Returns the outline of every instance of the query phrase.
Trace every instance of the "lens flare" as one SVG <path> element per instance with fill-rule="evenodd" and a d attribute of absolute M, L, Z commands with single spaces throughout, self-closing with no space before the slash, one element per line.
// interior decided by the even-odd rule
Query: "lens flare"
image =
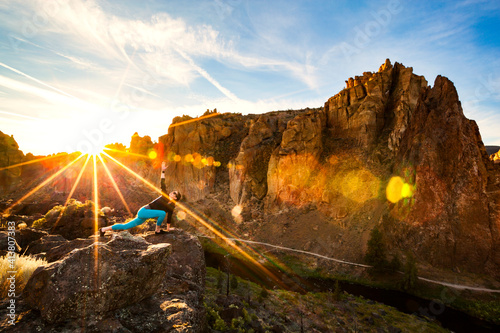
<path fill-rule="evenodd" d="M 109 169 L 106 165 L 104 161 L 101 157 L 102 156 L 98 156 L 104 168 L 116 191 L 125 207 L 130 216 L 134 216 L 133 215 L 121 192 Z"/>
<path fill-rule="evenodd" d="M 86 161 L 85 161 L 71 190 L 64 204 L 63 208 L 60 212 L 58 217 L 52 228 L 52 232 L 53 232 L 61 219 L 63 215 L 65 209 L 68 204 L 80 181 L 90 159 L 90 155 L 87 155 Z"/>
<path fill-rule="evenodd" d="M 357 202 L 362 203 L 369 200 L 377 197 L 379 193 L 380 181 L 370 172 L 367 170 L 361 169 L 359 170 L 355 170 L 350 172 L 346 175 L 339 179 L 341 193 L 346 197 Z"/>
<path fill-rule="evenodd" d="M 94 234 L 96 234 L 99 228 L 98 222 L 99 214 L 99 203 L 98 188 L 97 165 L 97 158 L 95 154 L 93 157 L 93 168 L 94 172 L 93 176 L 94 208 Z M 99 266 L 98 262 L 99 254 L 99 248 L 98 243 L 99 242 L 95 241 L 93 247 L 94 245 L 94 273 L 96 274 L 95 283 L 95 288 L 99 289 L 100 281 Z"/>
<path fill-rule="evenodd" d="M 106 147 L 99 153 L 105 153 L 105 151 L 109 151 L 117 153 L 120 153 L 129 156 L 133 156 L 143 158 L 150 158 L 150 156 L 148 155 L 139 154 L 130 152 L 128 148 L 126 151 L 123 151 Z"/>
<path fill-rule="evenodd" d="M 14 206 L 18 205 L 20 203 L 35 193 L 50 182 L 56 178 L 72 165 L 82 157 L 85 155 L 79 155 L 79 156 L 62 168 L 58 171 L 52 175 L 21 198 L 8 207 L 7 209 L 2 212 L 2 214 L 9 214 Z"/>
<path fill-rule="evenodd" d="M 403 179 L 399 175 L 391 178 L 388 184 L 386 191 L 386 196 L 389 201 L 393 203 L 396 203 L 405 198 L 409 198 L 413 196 L 414 190 L 413 186 L 411 184 L 405 183 Z"/>
<path fill-rule="evenodd" d="M 179 211 L 176 215 L 178 220 L 185 220 L 186 218 L 186 213 L 183 211 Z"/>
<path fill-rule="evenodd" d="M 153 151 L 150 151 L 148 155 L 150 159 L 156 159 L 158 155 L 156 151 L 152 150 Z"/>
<path fill-rule="evenodd" d="M 25 165 L 31 164 L 52 159 L 66 155 L 66 153 L 58 153 L 58 154 L 51 156 L 49 156 L 32 160 L 30 161 L 19 163 L 14 165 L 10 165 L 5 167 L 0 168 L 0 171 L 3 170 L 18 167 Z"/>
<path fill-rule="evenodd" d="M 280 285 L 283 285 L 281 281 L 271 272 L 253 257 L 249 254 L 242 248 L 222 232 L 220 231 L 209 222 L 204 219 L 194 212 L 187 206 L 179 202 L 169 198 L 167 194 L 163 192 L 147 180 L 142 177 L 127 167 L 122 163 L 112 157 L 108 154 L 104 153 L 105 155 L 132 175 L 141 181 L 153 190 L 159 193 L 171 201 L 176 203 L 177 206 L 188 214 L 204 227 L 209 230 L 217 237 L 223 240 L 228 246 L 232 248 L 259 267 L 263 272 Z M 222 229 L 224 229 L 219 225 L 217 226 Z M 230 234 L 227 230 L 223 230 L 226 232 Z"/>

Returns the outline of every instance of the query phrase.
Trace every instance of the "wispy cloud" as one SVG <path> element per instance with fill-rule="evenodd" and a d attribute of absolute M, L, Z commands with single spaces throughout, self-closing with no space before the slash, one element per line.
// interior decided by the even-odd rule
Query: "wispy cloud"
<path fill-rule="evenodd" d="M 39 84 L 49 88 L 59 93 L 60 94 L 73 99 L 76 98 L 72 96 L 61 90 L 31 76 L 20 71 L 5 64 L 0 62 L 0 66 L 5 68 L 13 72 L 34 81 Z M 21 87 L 23 85 L 17 85 L 10 80 L 4 77 L 5 81 L 7 82 L 11 82 L 11 86 L 17 87 Z"/>
<path fill-rule="evenodd" d="M 245 113 L 256 113 L 282 109 L 321 106 L 330 97 L 342 89 L 347 78 L 368 71 L 376 71 L 386 58 L 414 67 L 414 73 L 425 76 L 431 85 L 438 73 L 447 76 L 457 85 L 460 96 L 466 101 L 475 101 L 475 91 L 485 77 L 500 65 L 495 48 L 482 48 L 477 44 L 479 23 L 483 17 L 498 17 L 500 5 L 493 1 L 419 2 L 376 0 L 362 5 L 343 2 L 275 1 L 203 1 L 186 3 L 181 1 L 109 2 L 105 0 L 54 0 L 10 1 L 0 0 L 1 53 L 0 78 L 2 108 L 6 112 L 39 112 L 66 117 L 67 110 L 86 110 L 86 114 L 109 115 L 115 102 L 129 111 L 129 116 L 117 128 L 126 129 L 129 124 L 158 135 L 164 134 L 165 123 L 178 114 L 200 115 L 206 108 Z M 496 112 L 488 113 L 498 106 L 498 93 L 492 93 L 470 110 L 463 110 L 477 119 L 484 137 L 494 137 L 497 130 L 480 119 L 496 122 Z M 347 58 L 340 47 L 344 42 L 353 45 L 357 34 L 378 23 L 381 28 Z M 400 3 L 401 11 L 377 21 L 375 14 L 387 11 L 389 3 Z M 139 117 L 157 119 L 154 124 L 141 124 Z M 484 107 L 489 100 L 497 103 Z M 88 119 L 90 129 L 95 119 Z M 60 126 L 68 126 L 61 119 Z"/>

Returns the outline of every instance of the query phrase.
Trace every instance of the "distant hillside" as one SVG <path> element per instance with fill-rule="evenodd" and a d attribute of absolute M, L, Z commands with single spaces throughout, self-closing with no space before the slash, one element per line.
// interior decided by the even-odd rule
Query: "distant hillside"
<path fill-rule="evenodd" d="M 500 149 L 500 146 L 485 146 L 486 148 L 486 150 L 489 156 L 490 155 L 497 153 Z"/>

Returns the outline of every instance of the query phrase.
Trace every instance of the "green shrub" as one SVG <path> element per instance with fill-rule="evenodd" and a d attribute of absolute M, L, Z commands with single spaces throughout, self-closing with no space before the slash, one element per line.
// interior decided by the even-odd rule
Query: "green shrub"
<path fill-rule="evenodd" d="M 205 308 L 207 309 L 207 315 L 208 323 L 209 327 L 218 331 L 225 331 L 227 328 L 226 324 L 219 314 L 214 308 L 210 307 L 205 304 Z"/>
<path fill-rule="evenodd" d="M 261 302 L 262 300 L 267 298 L 269 295 L 269 294 L 268 290 L 264 287 L 263 286 L 259 295 L 259 298 Z"/>
<path fill-rule="evenodd" d="M 35 228 L 44 228 L 46 223 L 47 222 L 45 218 L 44 217 L 34 221 L 32 226 Z"/>
<path fill-rule="evenodd" d="M 244 319 L 241 317 L 237 317 L 239 318 L 233 318 L 231 322 L 231 329 L 239 329 L 244 327 Z"/>
<path fill-rule="evenodd" d="M 336 279 L 335 286 L 333 292 L 333 299 L 336 301 L 340 301 L 342 297 L 342 291 L 339 285 L 339 281 L 337 280 Z"/>

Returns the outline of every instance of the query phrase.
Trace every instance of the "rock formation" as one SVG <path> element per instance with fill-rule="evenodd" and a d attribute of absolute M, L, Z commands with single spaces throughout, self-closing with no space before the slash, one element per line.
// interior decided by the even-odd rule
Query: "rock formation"
<path fill-rule="evenodd" d="M 409 117 L 415 108 L 422 89 L 428 85 L 424 77 L 413 74 L 412 68 L 396 63 L 393 67 L 388 58 L 377 73 L 365 72 L 363 76 L 348 80 L 346 89 L 329 99 L 325 104 L 325 112 L 327 116 L 327 126 L 333 130 L 335 137 L 350 138 L 357 140 L 359 144 L 365 146 L 374 144 L 380 138 L 383 129 L 389 130 L 388 148 L 392 150 L 397 149 L 400 140 L 408 125 Z M 390 131 L 387 125 L 392 125 Z"/>
<path fill-rule="evenodd" d="M 310 201 L 315 195 L 309 191 L 318 191 L 314 186 L 308 186 L 308 182 L 312 177 L 313 170 L 317 167 L 318 161 L 323 149 L 322 135 L 326 120 L 324 112 L 311 111 L 295 117 L 295 118 L 288 122 L 286 130 L 283 133 L 281 142 L 279 146 L 273 153 L 270 158 L 267 176 L 268 186 L 267 202 L 268 206 L 279 205 L 285 203 L 296 204 Z"/>
<path fill-rule="evenodd" d="M 50 323 L 58 322 L 73 318 L 84 318 L 90 315 L 101 314 L 136 303 L 156 293 L 166 272 L 167 262 L 170 251 L 170 246 L 166 244 L 152 245 L 140 238 L 131 238 L 117 237 L 106 243 L 95 243 L 83 248 L 72 251 L 62 260 L 40 267 L 33 273 L 24 290 L 24 298 L 29 306 L 40 311 L 43 318 Z"/>
<path fill-rule="evenodd" d="M 262 115 L 256 121 L 251 120 L 248 135 L 242 140 L 238 154 L 235 158 L 231 160 L 228 166 L 229 172 L 229 181 L 231 198 L 236 203 L 246 202 L 253 196 L 259 200 L 263 200 L 268 192 L 267 174 L 271 155 L 281 142 L 282 135 L 286 128 L 288 122 L 293 119 L 296 113 L 285 112 Z"/>
<path fill-rule="evenodd" d="M 227 165 L 230 157 L 235 154 L 244 135 L 249 131 L 245 125 L 241 125 L 241 118 L 237 116 L 215 114 L 209 118 L 193 122 L 173 123 L 170 127 L 167 135 L 160 137 L 159 142 L 166 154 L 167 161 L 167 189 L 179 189 L 186 199 L 193 201 L 203 198 L 214 189 L 216 170 L 217 166 Z"/>
<path fill-rule="evenodd" d="M 495 249 L 498 245 L 498 228 L 490 218 L 490 201 L 487 191 L 490 180 L 489 173 L 493 168 L 481 139 L 476 123 L 465 118 L 453 83 L 445 77 L 437 76 L 433 88 L 427 88 L 422 95 L 403 139 L 396 160 L 395 171 L 407 175 L 407 181 L 413 184 L 415 190 L 411 204 L 407 208 L 402 201 L 392 208 L 394 215 L 403 222 L 409 232 L 405 234 L 401 232 L 394 233 L 395 238 L 401 239 L 403 247 L 409 246 L 434 265 L 452 268 L 458 267 L 473 271 L 481 267 L 498 267 L 500 263 L 495 257 Z"/>
<path fill-rule="evenodd" d="M 97 227 L 94 215 L 94 204 L 91 200 L 84 203 L 75 200 L 71 200 L 66 206 L 58 205 L 54 207 L 46 213 L 44 217 L 34 222 L 34 225 L 40 228 L 47 228 L 53 234 L 58 234 L 67 239 L 75 239 L 79 237 L 87 237 L 95 233 L 95 230 L 106 225 L 106 216 L 100 211 L 97 218 Z"/>
<path fill-rule="evenodd" d="M 391 245 L 391 251 L 400 252 L 408 248 L 414 249 L 419 260 L 437 266 L 500 276 L 500 262 L 496 255 L 499 245 L 498 214 L 500 182 L 497 169 L 488 157 L 476 124 L 465 118 L 453 82 L 439 76 L 431 89 L 424 77 L 414 74 L 412 68 L 387 60 L 376 73 L 366 72 L 346 82 L 346 88 L 328 100 L 323 108 L 245 116 L 226 114 L 171 127 L 168 135 L 162 137 L 167 155 L 170 150 L 183 157 L 196 152 L 205 157 L 210 152 L 223 162 L 221 168 L 208 167 L 198 168 L 195 163 L 170 162 L 173 182 L 192 193 L 191 202 L 206 197 L 211 192 L 229 192 L 233 204 L 252 209 L 264 206 L 263 214 L 273 214 L 289 207 L 315 207 L 325 220 L 334 220 L 344 226 L 357 224 L 360 219 L 373 221 L 362 228 L 363 235 L 352 236 L 348 249 L 339 244 L 335 250 L 356 261 L 362 260 L 369 232 L 376 223 L 382 223 L 386 242 Z M 395 176 L 408 191 L 393 203 L 385 197 L 389 180 Z M 307 242 L 308 234 L 298 239 Z"/>
<path fill-rule="evenodd" d="M 145 234 L 140 236 L 133 236 L 126 232 L 112 234 L 112 238 L 90 238 L 67 241 L 58 236 L 47 235 L 28 245 L 34 253 L 38 250 L 45 252 L 49 264 L 38 268 L 32 276 L 16 304 L 17 320 L 15 326 L 0 326 L 0 330 L 8 332 L 48 331 L 129 332 L 203 332 L 205 314 L 203 304 L 205 273 L 204 255 L 199 240 L 183 231 L 176 231 L 166 235 Z M 7 307 L 1 302 L 0 315 L 5 316 Z"/>

